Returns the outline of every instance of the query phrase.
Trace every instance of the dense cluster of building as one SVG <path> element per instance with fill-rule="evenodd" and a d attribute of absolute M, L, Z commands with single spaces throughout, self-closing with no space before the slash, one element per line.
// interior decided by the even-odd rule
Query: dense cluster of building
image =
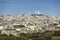
<path fill-rule="evenodd" d="M 30 33 L 43 32 L 47 30 L 60 30 L 60 17 L 54 16 L 51 17 L 46 15 L 40 14 L 39 10 L 38 12 L 35 12 L 35 14 L 28 14 L 14 15 L 10 15 L 4 16 L 0 16 L 0 34 L 4 34 L 9 35 L 11 34 L 15 36 L 19 35 L 21 33 Z"/>

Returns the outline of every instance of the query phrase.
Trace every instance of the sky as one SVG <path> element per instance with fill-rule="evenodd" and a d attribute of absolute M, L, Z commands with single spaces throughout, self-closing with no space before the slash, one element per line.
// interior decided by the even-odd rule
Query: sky
<path fill-rule="evenodd" d="M 32 13 L 36 10 L 38 10 L 43 14 L 51 16 L 60 16 L 60 0 L 0 0 L 0 15 L 6 15 L 19 14 L 28 13 Z"/>

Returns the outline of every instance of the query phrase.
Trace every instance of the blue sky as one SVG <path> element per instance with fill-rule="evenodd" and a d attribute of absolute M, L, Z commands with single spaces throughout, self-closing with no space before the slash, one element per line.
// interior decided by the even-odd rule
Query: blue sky
<path fill-rule="evenodd" d="M 32 12 L 32 14 L 35 10 L 39 10 L 41 13 L 51 16 L 55 15 L 56 16 L 60 16 L 60 0 L 0 0 L 0 15 L 6 15 L 11 14 L 9 15 L 14 14 L 19 14 Z"/>

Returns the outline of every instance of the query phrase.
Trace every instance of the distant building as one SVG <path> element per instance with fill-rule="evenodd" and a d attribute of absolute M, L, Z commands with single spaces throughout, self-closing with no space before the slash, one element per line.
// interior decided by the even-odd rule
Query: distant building
<path fill-rule="evenodd" d="M 0 30 L 3 30 L 4 29 L 3 26 L 0 26 Z"/>

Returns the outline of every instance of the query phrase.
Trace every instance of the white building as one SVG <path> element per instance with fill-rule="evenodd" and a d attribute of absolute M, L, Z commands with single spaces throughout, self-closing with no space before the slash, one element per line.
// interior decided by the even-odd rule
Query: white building
<path fill-rule="evenodd" d="M 38 26 L 28 26 L 29 29 L 34 30 L 36 30 L 34 29 Z"/>
<path fill-rule="evenodd" d="M 3 26 L 0 26 L 0 30 L 3 30 Z"/>

